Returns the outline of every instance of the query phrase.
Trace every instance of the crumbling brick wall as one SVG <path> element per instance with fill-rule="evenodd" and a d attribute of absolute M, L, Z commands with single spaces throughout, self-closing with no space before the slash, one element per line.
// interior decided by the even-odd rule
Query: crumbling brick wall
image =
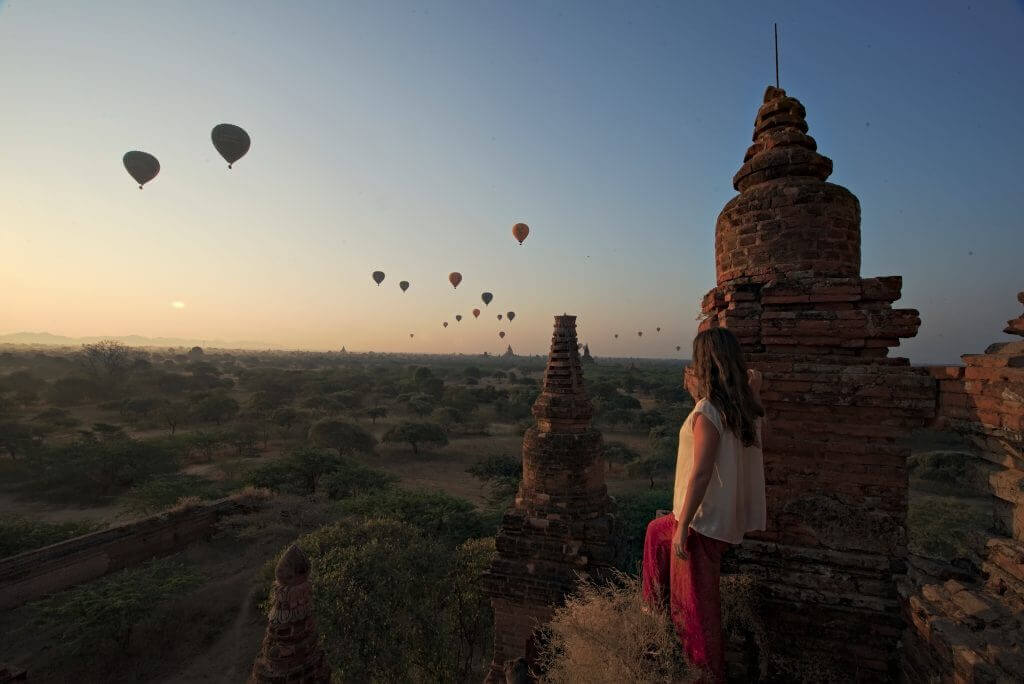
<path fill-rule="evenodd" d="M 988 476 L 995 513 L 980 569 L 972 573 L 945 573 L 941 567 L 917 573 L 902 588 L 908 626 L 904 639 L 904 670 L 912 681 L 1024 681 L 1024 447 L 1024 342 L 1007 342 L 990 345 L 983 354 L 963 354 L 964 365 L 929 368 L 938 388 L 937 425 L 967 437 L 977 449 L 977 456 L 998 467 Z M 1024 336 L 1024 315 L 1010 321 L 1005 332 Z M 1024 291 L 1017 298 L 1024 304 Z"/>

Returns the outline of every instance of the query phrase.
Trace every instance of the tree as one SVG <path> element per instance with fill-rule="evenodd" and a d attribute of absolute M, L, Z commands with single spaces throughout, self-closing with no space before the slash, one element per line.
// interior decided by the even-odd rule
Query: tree
<path fill-rule="evenodd" d="M 170 435 L 174 435 L 178 426 L 186 420 L 189 414 L 189 406 L 184 402 L 164 401 L 159 409 L 162 418 L 167 425 Z"/>
<path fill-rule="evenodd" d="M 365 410 L 365 414 L 371 419 L 372 424 L 375 424 L 376 419 L 381 418 L 387 417 L 388 413 L 387 408 L 379 406 L 375 406 Z"/>
<path fill-rule="evenodd" d="M 411 447 L 414 454 L 419 454 L 419 445 L 426 444 L 437 446 L 445 446 L 449 441 L 443 428 L 435 423 L 417 422 L 403 422 L 386 433 L 383 438 L 383 442 L 396 443 L 408 443 Z"/>
<path fill-rule="evenodd" d="M 97 389 L 95 384 L 92 380 L 78 376 L 68 376 L 57 380 L 49 387 L 46 394 L 50 403 L 60 406 L 70 406 L 80 404 L 90 397 L 97 395 Z"/>
<path fill-rule="evenodd" d="M 666 422 L 666 418 L 659 410 L 649 410 L 647 411 L 643 411 L 639 414 L 638 421 L 642 426 L 649 430 Z"/>
<path fill-rule="evenodd" d="M 105 340 L 96 343 L 83 345 L 79 355 L 80 362 L 94 379 L 105 382 L 109 388 L 113 389 L 127 374 L 133 358 L 132 348 L 115 340 Z"/>
<path fill-rule="evenodd" d="M 461 411 L 451 406 L 445 406 L 435 409 L 433 417 L 447 432 L 453 424 L 464 422 L 464 417 Z"/>
<path fill-rule="evenodd" d="M 517 491 L 522 475 L 522 460 L 505 455 L 493 455 L 476 463 L 468 468 L 467 472 L 491 487 L 490 504 L 502 507 Z"/>
<path fill-rule="evenodd" d="M 12 422 L 0 422 L 0 453 L 6 452 L 13 459 L 30 451 L 37 442 L 36 437 L 36 431 L 29 425 L 23 423 L 10 421 Z"/>
<path fill-rule="evenodd" d="M 201 400 L 195 405 L 194 412 L 197 419 L 206 422 L 213 422 L 219 425 L 225 421 L 231 419 L 239 412 L 240 406 L 236 400 L 225 395 L 215 394 L 207 397 Z"/>
<path fill-rule="evenodd" d="M 287 436 L 291 429 L 297 421 L 299 417 L 298 411 L 290 407 L 282 407 L 274 411 L 272 418 L 273 422 L 281 428 L 283 435 Z"/>
<path fill-rule="evenodd" d="M 418 394 L 412 396 L 408 401 L 409 408 L 415 413 L 420 416 L 424 416 L 428 414 L 433 410 L 434 406 L 432 399 L 428 395 L 422 394 Z"/>
<path fill-rule="evenodd" d="M 310 430 L 310 439 L 315 445 L 330 448 L 337 450 L 339 455 L 354 452 L 372 453 L 376 440 L 371 434 L 359 426 L 348 422 L 334 419 L 326 419 L 315 423 Z"/>

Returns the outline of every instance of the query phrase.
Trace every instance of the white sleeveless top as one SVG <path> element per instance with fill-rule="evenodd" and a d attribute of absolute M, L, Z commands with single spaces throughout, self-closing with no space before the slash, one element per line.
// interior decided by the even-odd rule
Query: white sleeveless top
<path fill-rule="evenodd" d="M 687 417 L 680 431 L 675 478 L 673 512 L 677 522 L 681 515 L 694 455 L 694 436 L 693 425 L 698 414 L 703 414 L 719 432 L 720 438 L 715 460 L 714 471 L 703 499 L 689 527 L 703 535 L 733 544 L 739 544 L 747 531 L 764 530 L 766 525 L 766 506 L 764 472 L 762 449 L 759 445 L 744 447 L 741 441 L 725 424 L 724 418 L 710 401 L 701 398 Z M 762 420 L 758 418 L 756 429 L 760 445 Z"/>

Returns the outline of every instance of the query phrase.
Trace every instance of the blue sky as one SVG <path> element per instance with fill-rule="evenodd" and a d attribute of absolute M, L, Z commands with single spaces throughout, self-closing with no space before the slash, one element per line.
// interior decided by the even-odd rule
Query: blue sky
<path fill-rule="evenodd" d="M 896 350 L 916 362 L 947 362 L 1001 339 L 1004 322 L 1020 312 L 1014 295 L 1023 288 L 1021 194 L 1024 8 L 1013 2 L 936 3 L 444 2 L 166 2 L 14 0 L 0 6 L 0 129 L 5 154 L 0 155 L 0 333 L 38 329 L 66 335 L 129 334 L 263 340 L 278 346 L 436 352 L 544 351 L 554 313 L 577 313 L 583 338 L 602 355 L 687 356 L 700 297 L 714 285 L 713 237 L 716 216 L 729 197 L 765 86 L 774 80 L 772 21 L 780 23 L 781 86 L 804 103 L 820 151 L 835 161 L 832 179 L 858 195 L 862 206 L 863 276 L 903 275 L 903 307 L 918 308 L 924 321 L 919 336 Z M 229 172 L 209 143 L 209 129 L 220 121 L 240 124 L 253 135 L 252 151 Z M 161 158 L 162 174 L 140 193 L 120 166 L 122 153 L 143 149 Z M 522 248 L 509 235 L 514 222 L 529 222 L 533 232 Z M 499 324 L 493 314 L 513 309 L 519 315 L 512 325 Z M 389 275 L 379 290 L 368 277 L 378 267 Z M 445 280 L 452 269 L 465 275 L 457 292 Z M 490 308 L 478 302 L 484 289 L 496 294 Z M 404 296 L 396 286 L 403 278 L 414 284 Z M 477 322 L 468 313 L 475 305 L 486 310 Z"/>

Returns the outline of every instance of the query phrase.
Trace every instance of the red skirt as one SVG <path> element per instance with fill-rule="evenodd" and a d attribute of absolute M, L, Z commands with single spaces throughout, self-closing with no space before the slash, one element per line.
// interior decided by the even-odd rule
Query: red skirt
<path fill-rule="evenodd" d="M 724 650 L 721 621 L 720 568 L 722 556 L 731 544 L 705 536 L 691 528 L 686 540 L 687 560 L 679 559 L 672 550 L 672 538 L 677 524 L 673 514 L 654 519 L 647 527 L 642 568 L 643 598 L 652 606 L 668 604 L 672 620 L 687 657 L 693 665 L 708 672 L 708 677 L 701 681 L 724 682 Z"/>

